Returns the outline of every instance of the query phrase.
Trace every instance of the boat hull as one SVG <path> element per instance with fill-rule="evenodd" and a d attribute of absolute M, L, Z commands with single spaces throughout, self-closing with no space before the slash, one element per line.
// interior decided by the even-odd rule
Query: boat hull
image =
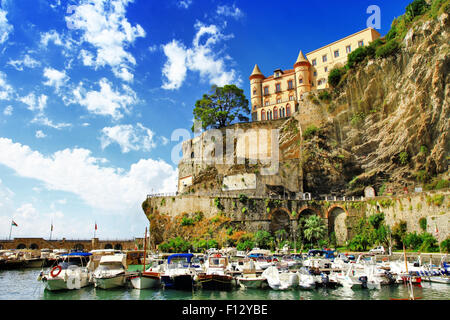
<path fill-rule="evenodd" d="M 172 289 L 185 290 L 192 290 L 193 286 L 193 280 L 191 275 L 177 275 L 175 276 L 161 276 L 161 283 L 163 284 L 164 288 Z"/>
<path fill-rule="evenodd" d="M 90 283 L 88 279 L 86 278 L 71 278 L 67 280 L 66 279 L 57 277 L 58 278 L 43 278 L 42 280 L 44 283 L 45 290 L 52 291 L 71 290 L 75 290 L 88 286 Z"/>
<path fill-rule="evenodd" d="M 161 283 L 160 277 L 155 275 L 156 276 L 144 275 L 139 275 L 141 276 L 131 277 L 130 281 L 134 289 L 141 289 L 156 288 L 160 287 Z"/>
<path fill-rule="evenodd" d="M 232 287 L 233 276 L 223 275 L 210 275 L 206 274 L 204 275 L 199 275 L 197 281 L 197 282 L 203 289 L 212 290 L 230 290 Z"/>
<path fill-rule="evenodd" d="M 237 278 L 239 285 L 244 288 L 254 289 L 258 289 L 265 288 L 268 286 L 267 280 L 264 278 Z"/>
<path fill-rule="evenodd" d="M 105 278 L 95 278 L 94 276 L 94 281 L 95 287 L 97 287 L 103 289 L 110 289 L 124 286 L 126 282 L 126 276 L 124 274 L 116 276 Z"/>

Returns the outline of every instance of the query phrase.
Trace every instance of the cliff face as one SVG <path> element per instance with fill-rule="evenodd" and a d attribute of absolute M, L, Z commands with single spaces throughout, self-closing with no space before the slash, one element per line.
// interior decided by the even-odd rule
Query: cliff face
<path fill-rule="evenodd" d="M 442 175 L 448 180 L 449 139 L 450 109 L 449 111 L 450 49 L 449 40 L 450 22 L 449 15 L 445 12 L 437 20 L 417 21 L 407 34 L 398 53 L 385 59 L 366 60 L 357 67 L 348 71 L 345 80 L 333 94 L 327 110 L 334 109 L 321 129 L 321 135 L 305 142 L 303 150 L 305 154 L 319 150 L 327 154 L 314 161 L 305 160 L 304 172 L 305 182 L 304 189 L 325 193 L 338 190 L 348 194 L 361 194 L 363 186 L 372 185 L 378 188 L 385 183 L 397 190 L 406 185 L 412 186 L 431 177 Z M 336 181 L 333 187 L 324 187 L 324 183 Z"/>

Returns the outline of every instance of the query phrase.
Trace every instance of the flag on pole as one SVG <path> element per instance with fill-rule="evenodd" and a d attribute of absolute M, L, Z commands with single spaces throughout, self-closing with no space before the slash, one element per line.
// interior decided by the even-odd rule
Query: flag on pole
<path fill-rule="evenodd" d="M 95 230 L 97 230 L 97 224 L 95 222 Z"/>
<path fill-rule="evenodd" d="M 53 224 L 51 224 L 51 231 L 53 231 Z"/>
<path fill-rule="evenodd" d="M 15 223 L 12 219 L 12 226 L 18 227 L 17 223 Z"/>

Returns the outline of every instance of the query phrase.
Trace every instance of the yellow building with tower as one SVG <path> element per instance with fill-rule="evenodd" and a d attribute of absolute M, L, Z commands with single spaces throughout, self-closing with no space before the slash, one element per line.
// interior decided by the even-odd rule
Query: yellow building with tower
<path fill-rule="evenodd" d="M 305 55 L 301 50 L 291 70 L 286 70 L 278 69 L 274 70 L 273 74 L 267 77 L 262 73 L 256 64 L 249 78 L 250 82 L 252 113 L 252 121 L 258 121 L 271 120 L 288 117 L 294 112 L 298 111 L 304 93 L 317 90 L 328 88 L 328 75 L 331 70 L 336 67 L 341 67 L 346 64 L 348 55 L 357 48 L 368 44 L 381 36 L 374 28 L 368 28 L 363 30 L 315 50 Z"/>

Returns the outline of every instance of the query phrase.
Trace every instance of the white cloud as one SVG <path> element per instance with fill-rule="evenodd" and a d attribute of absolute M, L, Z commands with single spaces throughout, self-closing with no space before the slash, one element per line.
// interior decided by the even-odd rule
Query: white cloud
<path fill-rule="evenodd" d="M 117 120 L 123 117 L 123 112 L 129 113 L 129 105 L 137 103 L 136 93 L 128 86 L 122 85 L 123 92 L 116 91 L 112 88 L 112 84 L 105 78 L 103 78 L 99 81 L 100 91 L 88 91 L 83 88 L 82 82 L 73 92 L 75 99 L 70 103 L 77 103 L 87 108 L 88 111 L 94 114 L 111 116 L 113 119 Z"/>
<path fill-rule="evenodd" d="M 52 30 L 48 32 L 41 33 L 41 37 L 40 42 L 44 47 L 47 47 L 50 42 L 51 42 L 58 46 L 63 46 L 63 42 L 62 38 L 56 30 Z"/>
<path fill-rule="evenodd" d="M 194 1 L 192 0 L 179 0 L 177 3 L 177 5 L 179 8 L 188 9 L 192 3 Z"/>
<path fill-rule="evenodd" d="M 237 20 L 238 19 L 242 18 L 244 15 L 244 13 L 238 8 L 237 8 L 234 3 L 233 6 L 224 5 L 222 6 L 218 6 L 216 12 L 218 15 L 222 15 L 227 17 L 231 17 Z"/>
<path fill-rule="evenodd" d="M 44 71 L 44 75 L 48 80 L 43 84 L 45 85 L 55 87 L 56 92 L 59 92 L 60 87 L 64 85 L 69 79 L 64 70 L 63 71 L 59 71 L 55 69 L 51 68 L 45 68 Z"/>
<path fill-rule="evenodd" d="M 8 21 L 6 17 L 7 13 L 8 12 L 0 8 L 0 44 L 1 44 L 5 43 L 8 39 L 10 34 L 13 30 L 13 27 L 10 23 L 9 25 Z"/>
<path fill-rule="evenodd" d="M 163 46 L 164 52 L 168 59 L 163 68 L 162 72 L 164 77 L 162 88 L 171 90 L 180 88 L 186 77 L 187 70 L 199 72 L 202 80 L 220 86 L 233 83 L 240 84 L 241 80 L 234 69 L 227 71 L 226 64 L 226 60 L 231 59 L 227 56 L 221 58 L 215 46 L 223 40 L 231 39 L 232 35 L 224 35 L 215 24 L 207 26 L 199 22 L 195 26 L 197 32 L 193 40 L 192 47 L 186 49 L 185 46 L 176 40 L 173 40 L 169 43 Z"/>
<path fill-rule="evenodd" d="M 152 53 L 157 51 L 158 50 L 158 46 L 156 44 L 151 46 L 147 49 L 151 52 L 152 52 Z"/>
<path fill-rule="evenodd" d="M 47 156 L 26 146 L 6 138 L 0 138 L 0 163 L 12 169 L 20 176 L 39 180 L 44 183 L 47 189 L 69 192 L 78 196 L 91 207 L 116 213 L 128 214 L 131 206 L 135 211 L 153 188 L 157 192 L 172 192 L 176 190 L 177 180 L 177 170 L 162 160 L 142 159 L 135 163 L 127 170 L 120 168 L 102 166 L 101 159 L 93 157 L 90 150 L 79 148 L 61 150 Z"/>
<path fill-rule="evenodd" d="M 42 64 L 38 61 L 34 59 L 27 54 L 26 53 L 22 60 L 14 60 L 10 59 L 7 63 L 9 65 L 10 65 L 19 71 L 23 71 L 24 69 L 24 67 L 31 68 L 35 68 L 41 65 Z"/>
<path fill-rule="evenodd" d="M 6 116 L 11 116 L 13 111 L 13 107 L 12 106 L 8 106 L 4 108 L 3 114 Z"/>
<path fill-rule="evenodd" d="M 123 153 L 127 153 L 131 151 L 131 150 L 136 151 L 142 150 L 143 151 L 149 151 L 156 146 L 153 140 L 154 133 L 149 129 L 145 127 L 139 122 L 134 128 L 132 125 L 119 125 L 112 127 L 106 127 L 102 129 L 101 144 L 102 149 L 104 149 L 113 143 L 118 143 Z"/>
<path fill-rule="evenodd" d="M 0 100 L 7 100 L 11 99 L 14 92 L 14 91 L 11 85 L 8 84 L 6 78 L 6 74 L 0 71 Z"/>
<path fill-rule="evenodd" d="M 163 46 L 163 50 L 168 59 L 164 66 L 162 71 L 164 76 L 166 77 L 168 81 L 164 81 L 162 88 L 171 90 L 180 88 L 185 79 L 187 70 L 186 62 L 187 54 L 186 50 L 182 44 L 175 40 Z"/>
<path fill-rule="evenodd" d="M 59 130 L 65 128 L 71 127 L 72 125 L 73 124 L 67 123 L 63 123 L 65 122 L 59 123 L 55 123 L 42 113 L 38 113 L 31 121 L 31 123 L 33 123 L 49 127 Z"/>
<path fill-rule="evenodd" d="M 35 137 L 39 139 L 40 138 L 45 138 L 47 136 L 43 131 L 39 130 L 37 130 L 35 136 Z"/>
<path fill-rule="evenodd" d="M 48 98 L 46 95 L 42 94 L 40 96 L 36 96 L 33 92 L 27 95 L 27 96 L 19 98 L 19 102 L 20 101 L 27 105 L 28 110 L 33 111 L 37 111 L 41 113 L 43 112 L 46 107 L 47 102 Z"/>
<path fill-rule="evenodd" d="M 137 63 L 132 54 L 126 51 L 127 47 L 133 44 L 138 37 L 145 37 L 146 33 L 140 25 L 132 26 L 128 21 L 126 17 L 126 6 L 133 0 L 112 0 L 108 2 L 101 0 L 81 0 L 75 11 L 72 15 L 66 16 L 66 20 L 75 29 L 81 31 L 81 42 L 86 42 L 92 45 L 96 50 L 95 55 L 86 51 L 82 55 L 83 63 L 97 68 L 107 65 L 111 67 L 115 76 L 125 81 L 132 81 L 133 77 L 129 69 Z"/>

